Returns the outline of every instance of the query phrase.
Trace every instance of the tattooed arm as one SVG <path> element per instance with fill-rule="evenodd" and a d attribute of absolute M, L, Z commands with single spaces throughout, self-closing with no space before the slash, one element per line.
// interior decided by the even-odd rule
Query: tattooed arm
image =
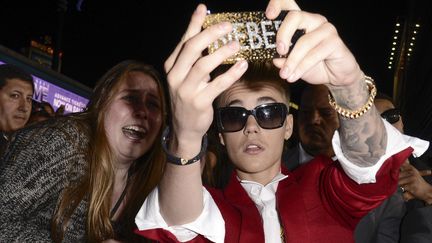
<path fill-rule="evenodd" d="M 358 166 L 365 167 L 374 165 L 381 157 L 385 153 L 385 149 L 387 144 L 387 135 L 386 130 L 379 114 L 376 110 L 375 106 L 372 106 L 370 110 L 360 117 L 356 119 L 347 119 L 339 115 L 340 119 L 340 126 L 339 131 L 342 149 L 346 158 Z M 366 84 L 363 80 L 358 80 L 360 81 L 346 86 L 338 86 L 328 85 L 331 92 L 335 98 L 337 104 L 347 109 L 356 110 L 363 106 L 368 100 L 370 93 Z"/>

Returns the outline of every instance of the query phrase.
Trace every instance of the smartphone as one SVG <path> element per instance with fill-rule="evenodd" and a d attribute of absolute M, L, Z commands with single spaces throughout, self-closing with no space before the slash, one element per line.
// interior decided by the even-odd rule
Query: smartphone
<path fill-rule="evenodd" d="M 240 60 L 246 60 L 250 62 L 258 62 L 280 57 L 287 57 L 285 56 L 280 56 L 276 50 L 276 35 L 279 28 L 288 11 L 282 11 L 281 13 L 276 19 L 272 20 L 267 19 L 264 11 L 256 11 L 254 12 L 232 12 L 211 14 L 207 15 L 203 27 L 204 29 L 215 24 L 223 22 L 229 22 L 233 25 L 233 30 L 213 43 L 209 45 L 208 50 L 210 54 L 226 44 L 234 40 L 238 41 L 240 44 L 240 51 L 223 62 L 225 64 L 232 64 Z M 296 42 L 306 31 L 299 28 L 292 37 L 289 53 Z"/>

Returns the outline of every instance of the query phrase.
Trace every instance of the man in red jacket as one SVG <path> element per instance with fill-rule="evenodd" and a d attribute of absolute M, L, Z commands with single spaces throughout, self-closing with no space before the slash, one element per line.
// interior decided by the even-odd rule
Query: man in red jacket
<path fill-rule="evenodd" d="M 172 126 L 166 129 L 163 135 L 162 144 L 167 154 L 167 164 L 164 176 L 159 185 L 146 200 L 136 218 L 137 233 L 145 237 L 164 242 L 353 242 L 353 229 L 360 218 L 379 204 L 396 190 L 399 166 L 412 152 L 423 152 L 425 146 L 415 146 L 404 140 L 400 133 L 382 121 L 373 104 L 376 89 L 370 78 L 365 76 L 331 24 L 322 16 L 301 11 L 293 0 L 271 0 L 266 13 L 269 19 L 275 18 L 281 9 L 290 10 L 278 31 L 276 39 L 278 53 L 283 56 L 288 53 L 291 38 L 295 29 L 305 29 L 305 33 L 293 48 L 287 58 L 274 59 L 273 63 L 249 64 L 244 60 L 228 67 L 217 67 L 240 49 L 239 42 L 233 41 L 211 54 L 202 56 L 203 50 L 220 37 L 230 32 L 233 26 L 224 22 L 200 31 L 206 14 L 205 5 L 199 5 L 182 40 L 165 64 L 171 94 Z M 287 89 L 287 82 L 294 82 L 301 78 L 310 84 L 326 84 L 333 95 L 329 99 L 340 118 L 340 127 L 333 137 L 333 146 L 338 162 L 320 156 L 291 174 L 281 166 L 283 143 L 292 134 L 292 117 L 288 112 L 289 93 Z M 220 132 L 220 142 L 225 146 L 230 159 L 236 169 L 227 187 L 223 190 L 204 188 L 201 181 L 200 159 L 205 152 L 207 142 L 205 134 L 213 119 L 213 113 Z M 209 73 L 217 68 L 218 75 L 211 79 Z M 212 107 L 213 102 L 216 108 L 215 114 Z"/>

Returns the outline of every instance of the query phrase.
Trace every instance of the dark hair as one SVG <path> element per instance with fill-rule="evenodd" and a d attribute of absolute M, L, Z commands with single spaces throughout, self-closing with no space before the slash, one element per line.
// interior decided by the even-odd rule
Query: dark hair
<path fill-rule="evenodd" d="M 4 87 L 6 85 L 6 81 L 12 79 L 18 79 L 26 82 L 30 84 L 31 84 L 33 92 L 34 92 L 34 88 L 33 77 L 29 74 L 20 68 L 16 66 L 9 64 L 3 64 L 1 65 L 0 66 L 0 89 Z"/>

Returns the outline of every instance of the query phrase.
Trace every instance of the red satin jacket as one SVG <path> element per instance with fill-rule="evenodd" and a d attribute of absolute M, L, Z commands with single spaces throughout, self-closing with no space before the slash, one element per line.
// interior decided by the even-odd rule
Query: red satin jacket
<path fill-rule="evenodd" d="M 285 242 L 313 243 L 317 242 L 324 243 L 354 242 L 353 231 L 356 225 L 363 216 L 376 207 L 396 190 L 400 166 L 412 152 L 413 148 L 407 148 L 386 160 L 376 175 L 376 183 L 366 184 L 358 184 L 347 176 L 338 162 L 323 156 L 319 156 L 291 173 L 282 167 L 282 173 L 289 177 L 279 182 L 276 194 L 276 203 L 284 233 Z M 212 188 L 207 188 L 219 208 L 224 219 L 226 228 L 225 241 L 229 243 L 237 242 L 241 243 L 264 242 L 264 234 L 261 217 L 257 208 L 233 173 L 230 182 L 225 189 L 219 190 Z M 142 230 L 135 230 L 138 235 L 161 242 L 179 242 L 173 234 L 163 229 Z M 198 243 L 210 241 L 199 235 L 189 242 Z"/>

